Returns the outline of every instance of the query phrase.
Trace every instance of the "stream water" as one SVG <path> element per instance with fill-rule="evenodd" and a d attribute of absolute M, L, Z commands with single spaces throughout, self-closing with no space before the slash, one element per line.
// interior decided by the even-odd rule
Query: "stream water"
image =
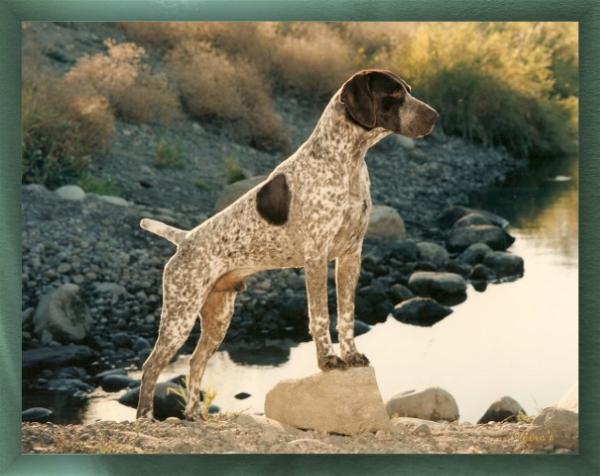
<path fill-rule="evenodd" d="M 454 308 L 454 313 L 433 327 L 425 328 L 407 325 L 390 318 L 357 338 L 357 346 L 372 361 L 384 400 L 397 393 L 414 388 L 438 386 L 448 390 L 457 400 L 462 420 L 476 422 L 492 401 L 506 394 L 515 398 L 528 413 L 533 413 L 560 398 L 578 378 L 578 184 L 577 161 L 563 160 L 531 168 L 484 195 L 472 198 L 471 205 L 498 213 L 511 221 L 510 231 L 517 239 L 510 251 L 525 258 L 525 276 L 515 282 L 491 285 L 482 294 L 469 287 L 467 301 Z M 238 357 L 233 361 L 227 351 L 219 351 L 210 359 L 203 384 L 217 391 L 214 403 L 224 411 L 246 410 L 252 413 L 262 413 L 265 393 L 281 379 L 301 377 L 317 372 L 314 344 L 307 342 L 291 348 L 288 361 L 277 365 L 248 364 Z M 79 418 L 85 423 L 100 419 L 125 420 L 134 419 L 135 410 L 117 403 L 118 394 L 109 394 L 97 389 Z M 188 356 L 182 356 L 161 374 L 161 381 L 188 371 Z M 233 396 L 243 391 L 251 395 L 240 401 Z M 132 372 L 131 376 L 139 378 L 140 372 Z"/>

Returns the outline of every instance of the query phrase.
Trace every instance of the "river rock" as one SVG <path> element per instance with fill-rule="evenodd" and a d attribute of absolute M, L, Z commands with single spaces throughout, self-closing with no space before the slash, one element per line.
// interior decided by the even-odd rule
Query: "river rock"
<path fill-rule="evenodd" d="M 449 257 L 446 249 L 439 245 L 435 243 L 422 241 L 424 242 L 418 242 L 417 245 L 420 260 L 429 262 L 434 264 L 438 268 L 444 267 L 448 262 Z"/>
<path fill-rule="evenodd" d="M 446 265 L 446 269 L 448 272 L 458 274 L 466 278 L 470 276 L 473 268 L 469 264 L 456 259 L 451 259 L 453 260 L 449 260 L 448 264 Z"/>
<path fill-rule="evenodd" d="M 490 281 L 495 280 L 496 276 L 493 270 L 482 264 L 478 264 L 474 266 L 470 275 L 470 279 L 476 281 Z"/>
<path fill-rule="evenodd" d="M 374 205 L 370 214 L 368 227 L 365 238 L 368 240 L 383 242 L 392 242 L 396 240 L 404 239 L 406 233 L 404 221 L 398 212 L 392 207 L 381 205 Z"/>
<path fill-rule="evenodd" d="M 555 448 L 566 448 L 572 450 L 578 449 L 579 445 L 579 414 L 565 409 L 552 407 L 548 407 L 543 409 L 540 413 L 533 421 L 531 426 L 527 431 L 524 438 L 528 445 L 545 448 L 551 445 Z"/>
<path fill-rule="evenodd" d="M 457 274 L 444 272 L 418 271 L 412 274 L 409 279 L 409 287 L 417 294 L 421 296 L 434 296 L 432 297 L 451 295 L 464 294 L 466 291 L 466 283 L 463 277 Z"/>
<path fill-rule="evenodd" d="M 104 195 L 100 195 L 98 198 L 103 201 L 110 204 L 117 206 L 126 207 L 130 205 L 130 204 L 126 199 L 116 196 Z"/>
<path fill-rule="evenodd" d="M 478 213 L 469 213 L 458 220 L 454 223 L 453 227 L 460 227 L 472 225 L 493 225 L 493 223 L 485 217 Z"/>
<path fill-rule="evenodd" d="M 482 424 L 490 422 L 517 422 L 520 415 L 527 415 L 525 411 L 517 401 L 508 396 L 504 396 L 492 403 L 481 418 L 478 420 L 478 424 Z"/>
<path fill-rule="evenodd" d="M 280 382 L 267 393 L 265 401 L 265 413 L 267 417 L 297 428 L 350 435 L 362 432 L 374 432 L 387 429 L 389 422 L 377 384 L 373 367 L 362 367 L 345 370 L 334 370 L 315 374 L 305 378 L 285 380 Z"/>
<path fill-rule="evenodd" d="M 240 197 L 263 181 L 266 180 L 267 176 L 261 175 L 238 181 L 224 187 L 223 191 L 217 200 L 214 209 L 215 212 L 219 212 L 234 202 Z"/>
<path fill-rule="evenodd" d="M 579 414 L 578 398 L 579 394 L 578 389 L 578 384 L 576 383 L 564 394 L 558 402 L 553 405 L 556 408 L 565 409 Z"/>
<path fill-rule="evenodd" d="M 487 219 L 493 224 L 502 228 L 506 228 L 509 224 L 507 220 L 493 213 L 483 210 L 476 209 L 463 206 L 451 206 L 441 213 L 437 220 L 438 224 L 443 228 L 448 228 L 452 226 L 460 219 L 467 215 L 472 213 L 480 215 Z"/>
<path fill-rule="evenodd" d="M 459 412 L 458 407 L 454 398 L 448 391 L 438 387 L 431 387 L 423 390 L 410 390 L 395 395 L 386 402 L 386 410 L 389 416 L 393 418 L 398 417 L 409 417 L 435 421 L 456 421 L 459 417 Z"/>
<path fill-rule="evenodd" d="M 468 226 L 453 228 L 450 232 L 447 242 L 448 249 L 451 251 L 461 251 L 467 249 L 470 245 L 481 242 L 486 244 L 496 251 L 504 251 L 514 242 L 514 238 L 501 228 L 493 225 L 470 225 Z"/>
<path fill-rule="evenodd" d="M 485 243 L 476 243 L 469 246 L 459 255 L 459 259 L 464 262 L 472 266 L 476 264 L 481 263 L 487 254 L 493 250 Z"/>
<path fill-rule="evenodd" d="M 393 303 L 396 304 L 414 297 L 413 292 L 408 288 L 402 284 L 396 283 L 390 287 L 390 290 L 388 294 Z"/>
<path fill-rule="evenodd" d="M 93 391 L 94 387 L 86 383 L 79 379 L 73 378 L 55 378 L 48 380 L 46 387 L 47 391 L 74 394 L 80 392 L 89 393 Z"/>
<path fill-rule="evenodd" d="M 39 423 L 47 422 L 51 419 L 53 414 L 52 410 L 46 408 L 40 407 L 34 407 L 26 409 L 22 413 L 22 421 L 27 422 L 41 422 Z"/>
<path fill-rule="evenodd" d="M 85 365 L 90 363 L 97 358 L 97 353 L 89 347 L 82 345 L 67 345 L 69 346 L 46 347 L 27 350 L 22 352 L 22 366 L 23 370 L 30 370 L 48 368 L 64 367 L 70 365 Z"/>
<path fill-rule="evenodd" d="M 516 255 L 506 252 L 497 252 L 491 252 L 486 255 L 483 261 L 484 265 L 492 269 L 498 277 L 505 277 L 522 276 L 524 273 L 524 262 L 522 258 Z"/>
<path fill-rule="evenodd" d="M 81 187 L 74 185 L 64 185 L 54 191 L 56 195 L 66 200 L 79 201 L 84 199 L 86 195 L 84 191 Z"/>
<path fill-rule="evenodd" d="M 428 327 L 435 324 L 453 312 L 451 308 L 442 305 L 430 298 L 415 297 L 402 302 L 395 306 L 391 313 L 394 318 L 404 323 L 409 324 Z"/>
<path fill-rule="evenodd" d="M 185 395 L 187 391 L 184 376 L 178 376 L 167 381 L 156 384 L 154 395 L 154 411 L 153 415 L 156 419 L 163 420 L 169 417 L 185 418 L 184 412 L 186 399 Z M 118 399 L 119 403 L 136 408 L 138 403 L 140 387 L 138 386 L 129 390 Z M 200 396 L 202 401 L 205 394 L 201 391 Z"/>
<path fill-rule="evenodd" d="M 131 388 L 136 386 L 140 384 L 140 382 L 125 375 L 117 374 L 113 374 L 111 375 L 107 375 L 100 380 L 100 384 L 103 390 L 109 392 L 113 392 L 121 390 L 125 388 Z"/>
<path fill-rule="evenodd" d="M 405 263 L 412 262 L 416 262 L 419 257 L 419 249 L 416 242 L 413 240 L 407 239 L 405 240 L 399 240 L 395 241 L 388 246 L 387 247 L 387 252 L 389 256 L 398 260 Z"/>
<path fill-rule="evenodd" d="M 67 283 L 51 291 L 42 297 L 37 307 L 33 320 L 35 327 L 35 333 L 41 337 L 43 330 L 48 330 L 55 339 L 65 342 L 81 342 L 87 335 L 93 323 L 87 306 L 80 295 L 78 285 Z"/>

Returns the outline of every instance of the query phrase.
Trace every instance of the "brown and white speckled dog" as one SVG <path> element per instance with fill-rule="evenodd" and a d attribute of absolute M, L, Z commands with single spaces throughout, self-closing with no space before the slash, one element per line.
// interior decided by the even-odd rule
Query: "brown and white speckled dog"
<path fill-rule="evenodd" d="M 180 230 L 149 219 L 142 220 L 141 227 L 167 239 L 179 246 L 164 268 L 162 313 L 158 338 L 152 352 L 144 364 L 137 417 L 151 416 L 153 405 L 153 390 L 159 374 L 183 344 L 197 319 L 201 318 L 201 336 L 191 358 L 188 385 L 189 397 L 185 411 L 186 419 L 200 418 L 199 392 L 201 380 L 208 360 L 221 344 L 230 323 L 236 295 L 243 287 L 244 278 L 260 271 L 281 268 L 304 267 L 309 311 L 309 330 L 316 344 L 318 366 L 323 370 L 369 365 L 368 359 L 357 351 L 354 341 L 354 297 L 361 264 L 361 250 L 371 207 L 368 171 L 364 160 L 367 149 L 392 132 L 419 139 L 431 132 L 438 115 L 433 108 L 411 96 L 411 86 L 391 72 L 382 70 L 366 70 L 353 75 L 332 97 L 310 137 L 293 155 L 276 167 L 266 180 L 249 191 L 228 207 L 190 231 Z M 341 358 L 335 354 L 330 338 L 327 299 L 327 268 L 329 260 L 335 260 L 339 342 Z"/>

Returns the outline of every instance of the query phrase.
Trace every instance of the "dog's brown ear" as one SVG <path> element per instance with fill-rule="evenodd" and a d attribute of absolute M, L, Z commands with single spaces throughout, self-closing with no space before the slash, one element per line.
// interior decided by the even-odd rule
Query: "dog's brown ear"
<path fill-rule="evenodd" d="M 401 131 L 400 111 L 399 110 L 405 99 L 405 91 L 408 90 L 408 86 L 401 78 L 388 71 L 383 70 L 379 71 L 372 71 L 371 76 L 370 85 L 375 107 L 376 125 L 397 133 Z"/>
<path fill-rule="evenodd" d="M 361 72 L 356 74 L 344 84 L 341 94 L 341 100 L 345 105 L 348 112 L 354 121 L 366 128 L 371 129 L 376 126 L 376 117 L 375 106 L 369 83 L 370 79 L 368 72 Z"/>

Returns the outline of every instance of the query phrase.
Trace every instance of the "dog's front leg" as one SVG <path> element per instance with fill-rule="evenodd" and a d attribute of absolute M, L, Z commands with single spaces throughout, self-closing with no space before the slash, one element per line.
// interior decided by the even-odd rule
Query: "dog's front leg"
<path fill-rule="evenodd" d="M 338 319 L 337 320 L 337 329 L 342 359 L 344 360 L 347 365 L 353 367 L 369 365 L 369 361 L 366 356 L 357 351 L 354 340 L 354 324 L 355 292 L 360 272 L 361 260 L 360 250 L 354 253 L 340 256 L 336 260 L 336 284 L 337 306 Z"/>
<path fill-rule="evenodd" d="M 319 368 L 324 371 L 333 369 L 346 367 L 344 361 L 335 355 L 331 341 L 329 330 L 329 318 L 327 300 L 327 256 L 323 256 L 315 258 L 310 258 L 305 260 L 306 287 L 307 291 L 309 314 L 309 330 L 316 345 L 318 364 Z"/>

